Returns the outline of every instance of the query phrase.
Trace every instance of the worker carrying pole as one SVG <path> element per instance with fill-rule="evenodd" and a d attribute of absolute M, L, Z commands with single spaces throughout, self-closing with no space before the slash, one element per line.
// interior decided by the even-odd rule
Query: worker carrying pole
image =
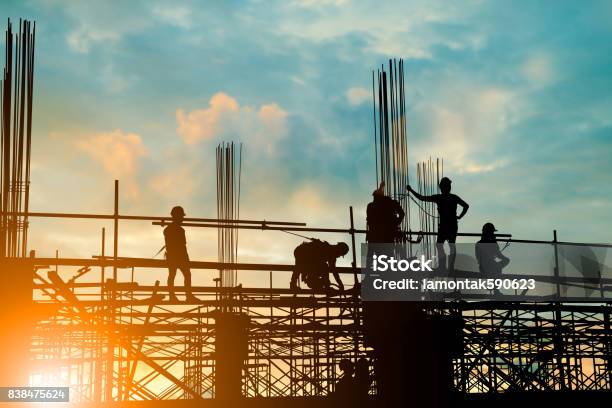
<path fill-rule="evenodd" d="M 190 262 L 187 250 L 185 231 L 181 225 L 186 214 L 184 210 L 181 206 L 174 206 L 171 211 L 172 222 L 163 230 L 166 252 L 165 252 L 169 273 L 167 282 L 169 293 L 169 299 L 172 303 L 178 301 L 174 291 L 174 281 L 178 268 L 183 275 L 187 302 L 199 302 L 199 299 L 192 295 L 191 281 Z"/>
<path fill-rule="evenodd" d="M 458 230 L 458 220 L 462 218 L 468 211 L 469 205 L 457 195 L 450 193 L 451 189 L 451 180 L 447 177 L 443 177 L 440 181 L 439 186 L 441 193 L 428 196 L 421 195 L 417 192 L 409 185 L 407 185 L 408 194 L 412 193 L 416 198 L 422 201 L 432 202 L 436 203 L 439 216 L 438 232 L 437 237 L 438 267 L 442 269 L 446 268 L 446 255 L 444 249 L 444 242 L 449 241 L 450 253 L 448 267 L 449 272 L 454 271 L 456 252 L 455 244 Z M 457 205 L 462 207 L 461 213 L 457 216 Z"/>

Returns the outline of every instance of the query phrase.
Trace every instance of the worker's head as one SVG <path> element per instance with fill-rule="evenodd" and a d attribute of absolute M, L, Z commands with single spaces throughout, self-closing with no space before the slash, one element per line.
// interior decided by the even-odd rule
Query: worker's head
<path fill-rule="evenodd" d="M 451 181 L 448 177 L 444 177 L 440 180 L 439 185 L 439 187 L 441 192 L 446 194 L 450 192 L 451 190 Z"/>
<path fill-rule="evenodd" d="M 386 182 L 382 181 L 377 189 L 373 191 L 372 196 L 373 194 L 374 198 L 380 197 L 384 196 L 384 191 L 385 183 Z"/>
<path fill-rule="evenodd" d="M 342 372 L 346 375 L 351 375 L 354 369 L 353 363 L 348 359 L 341 359 L 339 363 L 339 367 Z"/>
<path fill-rule="evenodd" d="M 490 222 L 488 222 L 484 224 L 482 228 L 482 234 L 485 235 L 494 235 L 494 234 L 497 230 L 494 225 Z"/>
<path fill-rule="evenodd" d="M 171 216 L 173 220 L 180 220 L 184 219 L 185 215 L 186 215 L 183 208 L 180 206 L 176 206 L 172 208 L 171 212 Z"/>
<path fill-rule="evenodd" d="M 338 242 L 335 246 L 335 253 L 337 257 L 346 255 L 349 252 L 349 248 L 347 244 L 343 242 Z"/>

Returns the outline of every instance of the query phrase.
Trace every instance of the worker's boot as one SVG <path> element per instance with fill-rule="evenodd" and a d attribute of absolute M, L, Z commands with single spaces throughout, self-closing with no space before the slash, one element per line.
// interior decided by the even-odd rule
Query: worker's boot
<path fill-rule="evenodd" d="M 191 303 L 198 303 L 201 301 L 191 293 L 191 275 L 190 273 L 186 273 L 184 279 L 186 294 L 186 302 Z"/>
<path fill-rule="evenodd" d="M 449 254 L 448 271 L 449 275 L 451 275 L 454 273 L 455 269 L 455 264 L 456 254 L 451 254 L 450 256 Z"/>
<path fill-rule="evenodd" d="M 173 291 L 172 290 L 169 294 L 169 302 L 178 302 L 178 299 Z"/>

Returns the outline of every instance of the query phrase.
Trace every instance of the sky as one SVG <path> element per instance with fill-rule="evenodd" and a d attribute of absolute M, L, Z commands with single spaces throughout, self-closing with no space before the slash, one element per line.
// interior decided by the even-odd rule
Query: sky
<path fill-rule="evenodd" d="M 112 213 L 114 180 L 119 178 L 121 214 L 165 215 L 178 203 L 193 217 L 216 217 L 215 147 L 224 140 L 244 143 L 240 218 L 297 221 L 316 227 L 348 227 L 350 206 L 354 206 L 358 228 L 365 224 L 365 208 L 375 187 L 371 86 L 371 71 L 391 58 L 404 58 L 410 167 L 432 156 L 445 160 L 445 174 L 453 180 L 453 191 L 471 205 L 459 229 L 476 233 L 487 220 L 516 238 L 550 240 L 554 228 L 564 241 L 611 242 L 609 217 L 612 138 L 612 3 L 604 1 L 386 1 L 314 0 L 256 1 L 23 1 L 0 2 L 0 17 L 37 21 L 31 202 L 31 211 Z M 29 245 L 40 256 L 90 257 L 100 252 L 101 222 L 32 219 Z M 281 232 L 241 232 L 239 260 L 275 263 L 291 262 L 292 249 L 303 240 Z M 134 222 L 120 224 L 120 256 L 150 257 L 164 244 L 159 226 Z M 192 259 L 216 259 L 216 231 L 191 228 L 186 232 Z M 332 241 L 347 237 L 319 236 Z"/>

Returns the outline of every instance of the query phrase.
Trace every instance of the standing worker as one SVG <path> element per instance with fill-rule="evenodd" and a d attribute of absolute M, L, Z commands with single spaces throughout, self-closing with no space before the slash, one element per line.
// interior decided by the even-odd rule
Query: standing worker
<path fill-rule="evenodd" d="M 407 377 L 409 362 L 406 354 L 408 349 L 414 350 L 418 348 L 411 348 L 407 333 L 418 332 L 418 325 L 413 323 L 411 317 L 421 315 L 420 305 L 415 302 L 372 301 L 362 303 L 364 344 L 374 349 L 375 376 L 378 394 L 383 406 L 401 406 L 401 402 L 408 400 L 407 389 Z M 398 242 L 402 241 L 402 233 L 400 229 L 405 213 L 399 202 L 384 194 L 384 180 L 372 194 L 373 200 L 367 206 L 366 214 L 367 232 L 366 239 L 368 243 L 366 262 L 371 262 L 372 254 L 383 254 L 392 255 Z M 366 403 L 369 386 L 367 376 L 367 363 L 360 362 L 355 380 L 360 384 L 356 392 L 358 403 Z"/>
<path fill-rule="evenodd" d="M 455 243 L 458 230 L 458 220 L 462 218 L 468 211 L 469 205 L 458 196 L 450 193 L 451 189 L 451 180 L 444 176 L 439 183 L 441 194 L 436 194 L 429 196 L 425 196 L 418 193 L 408 184 L 407 187 L 408 191 L 421 201 L 432 202 L 436 203 L 439 216 L 438 232 L 437 237 L 438 265 L 442 268 L 446 266 L 446 255 L 444 249 L 444 242 L 449 241 L 450 253 L 448 267 L 449 272 L 453 272 L 455 262 L 456 252 Z M 461 213 L 457 216 L 457 205 L 462 207 Z"/>
<path fill-rule="evenodd" d="M 366 218 L 368 230 L 366 237 L 367 241 L 371 243 L 394 243 L 401 234 L 399 228 L 404 218 L 405 213 L 399 202 L 384 194 L 384 188 L 385 184 L 383 181 L 373 193 L 373 201 L 368 204 L 366 212 Z"/>
<path fill-rule="evenodd" d="M 191 274 L 189 264 L 189 258 L 186 246 L 186 240 L 185 231 L 181 225 L 185 216 L 184 209 L 180 206 L 174 206 L 171 211 L 172 222 L 163 230 L 164 235 L 166 252 L 166 258 L 168 262 L 168 267 L 169 273 L 167 282 L 169 293 L 169 300 L 174 302 L 178 301 L 174 291 L 174 279 L 179 268 L 184 277 L 184 283 L 187 302 L 199 302 L 199 299 L 193 296 L 191 286 Z"/>

